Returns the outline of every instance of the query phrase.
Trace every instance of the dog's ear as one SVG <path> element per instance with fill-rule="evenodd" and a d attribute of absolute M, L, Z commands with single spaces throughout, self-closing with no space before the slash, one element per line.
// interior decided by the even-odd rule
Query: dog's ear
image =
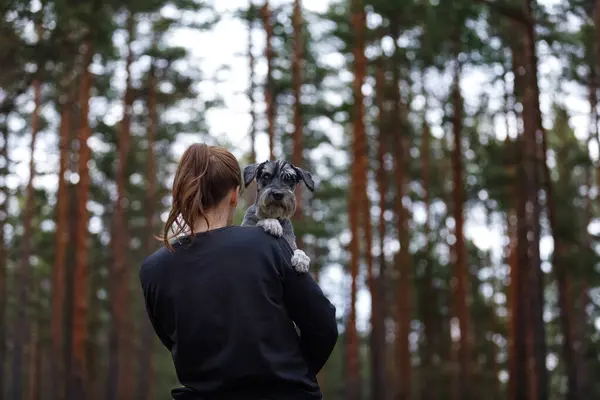
<path fill-rule="evenodd" d="M 261 163 L 257 163 L 251 164 L 245 167 L 243 173 L 244 182 L 244 186 L 247 187 L 256 177 L 257 173 L 259 169 L 264 163 L 265 162 Z"/>
<path fill-rule="evenodd" d="M 302 181 L 304 182 L 307 187 L 311 192 L 314 191 L 315 185 L 311 174 L 307 171 L 301 168 L 293 166 Z"/>

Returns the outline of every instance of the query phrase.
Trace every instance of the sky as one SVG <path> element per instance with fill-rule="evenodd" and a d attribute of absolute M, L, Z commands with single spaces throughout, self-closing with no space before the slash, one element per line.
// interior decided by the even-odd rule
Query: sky
<path fill-rule="evenodd" d="M 223 14 L 221 22 L 209 32 L 202 32 L 186 29 L 179 30 L 169 38 L 170 43 L 188 48 L 194 61 L 207 77 L 219 77 L 220 83 L 203 83 L 201 96 L 205 99 L 211 99 L 217 94 L 223 97 L 225 107 L 209 111 L 206 117 L 211 134 L 235 144 L 234 154 L 240 156 L 249 149 L 249 102 L 245 93 L 249 78 L 247 58 L 243 55 L 247 52 L 247 26 L 232 15 L 235 10 L 247 7 L 248 0 L 215 1 L 215 9 Z M 482 249 L 492 249 L 494 259 L 499 260 L 505 238 L 500 228 L 486 226 L 484 212 L 474 209 L 467 216 L 466 236 Z M 42 132 L 35 154 L 38 172 L 50 174 L 36 179 L 35 184 L 55 191 L 57 180 L 55 173 L 58 160 L 55 131 Z M 587 137 L 589 105 L 582 89 L 572 85 L 565 85 L 560 99 L 570 112 L 571 118 L 570 123 L 579 138 Z M 492 94 L 492 104 L 499 104 L 503 92 L 489 89 L 486 83 L 490 77 L 483 70 L 470 68 L 464 72 L 461 88 L 467 107 L 474 107 L 483 89 Z M 557 100 L 549 95 L 556 87 L 561 67 L 556 61 L 544 55 L 548 50 L 540 46 L 540 69 L 541 106 L 546 118 L 552 101 Z M 346 299 L 350 282 L 339 267 L 332 267 L 323 274 L 321 284 L 341 315 L 346 311 Z M 28 135 L 11 143 L 16 175 L 9 180 L 9 187 L 15 187 L 28 177 L 29 141 Z M 320 152 L 333 152 L 341 165 L 347 162 L 347 154 L 335 148 L 342 144 L 343 134 L 340 127 L 332 125 L 326 128 L 331 137 L 333 146 L 313 150 L 310 156 L 317 158 Z M 371 302 L 365 285 L 361 283 L 357 306 L 359 329 L 366 330 Z M 266 160 L 268 153 L 268 140 L 266 134 L 258 134 L 256 141 L 257 160 Z M 304 9 L 316 12 L 325 11 L 331 0 L 302 0 Z M 105 120 L 118 121 L 120 117 L 119 109 L 106 112 L 98 102 L 91 101 L 91 112 L 106 113 Z M 434 127 L 432 133 L 438 136 L 444 135 L 442 130 L 438 125 L 442 116 L 440 110 L 431 110 L 427 115 L 429 121 Z M 180 155 L 186 146 L 198 140 L 195 135 L 184 135 L 173 147 L 174 155 Z M 265 40 L 261 29 L 257 29 L 253 37 L 255 54 L 260 57 L 263 51 Z M 426 87 L 433 93 L 445 90 L 438 77 L 427 78 Z M 266 71 L 265 61 L 258 59 L 256 73 L 257 84 L 261 83 Z M 543 238 L 541 245 L 542 254 L 547 255 L 553 249 L 550 238 Z M 500 138 L 506 135 L 504 121 L 496 120 L 495 132 Z M 322 62 L 335 63 L 340 59 L 331 54 L 321 54 Z M 117 75 L 115 85 L 122 87 L 125 78 L 123 73 Z M 417 207 L 413 211 L 415 220 L 422 218 L 424 212 Z M 561 0 L 537 0 L 541 4 L 550 5 L 558 4 Z M 272 4 L 290 3 L 292 0 L 271 0 Z M 424 103 L 418 99 L 412 107 L 418 109 Z M 264 105 L 258 104 L 257 112 L 264 113 Z M 594 146 L 589 149 L 595 158 L 598 152 Z M 51 119 L 53 111 L 48 109 L 43 112 Z M 390 251 L 398 248 L 397 243 L 391 243 Z M 362 91 L 369 94 L 370 88 L 366 84 Z M 218 72 L 223 65 L 228 66 L 229 70 Z M 89 145 L 94 149 L 98 144 L 92 140 Z M 32 110 L 33 104 L 29 100 L 26 106 Z M 548 127 L 551 122 L 547 119 L 543 122 Z"/>

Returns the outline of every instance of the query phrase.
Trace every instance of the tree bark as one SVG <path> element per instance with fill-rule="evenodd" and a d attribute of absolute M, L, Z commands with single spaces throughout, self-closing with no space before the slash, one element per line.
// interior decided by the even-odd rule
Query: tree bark
<path fill-rule="evenodd" d="M 594 25 L 596 28 L 595 34 L 596 38 L 595 43 L 595 57 L 596 67 L 595 76 L 600 78 L 600 29 L 597 27 L 600 27 L 600 0 L 595 0 L 593 9 L 594 9 L 593 15 Z"/>
<path fill-rule="evenodd" d="M 513 142 L 509 142 L 511 147 L 507 150 L 508 154 L 515 154 L 515 158 L 509 161 L 515 165 L 514 184 L 514 192 L 515 202 L 514 213 L 515 214 L 513 252 L 510 259 L 511 267 L 510 274 L 511 278 L 509 299 L 512 303 L 511 309 L 512 333 L 511 348 L 509 393 L 512 400 L 528 399 L 527 387 L 528 381 L 527 356 L 527 335 L 530 330 L 528 326 L 529 304 L 530 293 L 525 290 L 527 285 L 525 281 L 529 262 L 527 238 L 528 227 L 526 219 L 526 211 L 528 184 L 525 174 L 525 159 L 523 129 L 517 124 L 517 139 Z M 514 98 L 513 111 L 518 121 L 524 117 L 514 106 L 523 101 L 524 78 L 521 72 L 523 68 L 523 59 L 522 42 L 511 35 L 510 42 L 512 57 L 511 66 L 514 77 L 513 94 Z M 520 28 L 519 24 L 513 22 L 512 25 L 516 30 Z"/>
<path fill-rule="evenodd" d="M 548 399 L 548 380 L 546 366 L 546 342 L 545 327 L 543 319 L 544 295 L 543 275 L 541 269 L 539 246 L 540 234 L 540 208 L 538 195 L 540 187 L 540 168 L 542 169 L 546 182 L 545 186 L 551 232 L 553 238 L 555 230 L 553 197 L 548 167 L 546 163 L 546 147 L 539 102 L 539 92 L 537 74 L 537 67 L 535 23 L 525 25 L 524 46 L 525 84 L 524 99 L 523 103 L 524 117 L 525 148 L 527 156 L 526 165 L 526 172 L 529 188 L 528 192 L 529 196 L 528 202 L 532 210 L 530 214 L 531 240 L 529 248 L 531 255 L 528 273 L 528 289 L 531 294 L 530 315 L 528 319 L 531 324 L 532 330 L 529 366 L 535 370 L 530 381 L 530 394 L 532 399 Z M 532 8 L 532 0 L 525 0 L 525 13 L 529 19 L 533 21 Z M 540 149 L 539 142 L 543 143 Z"/>
<path fill-rule="evenodd" d="M 348 338 L 347 349 L 347 378 L 345 399 L 358 400 L 362 398 L 362 387 L 359 356 L 360 343 L 356 328 L 356 310 L 357 282 L 359 271 L 360 256 L 359 233 L 359 226 L 362 214 L 360 209 L 364 202 L 361 192 L 366 189 L 361 170 L 366 168 L 365 161 L 366 148 L 365 138 L 363 94 L 361 89 L 365 79 L 366 69 L 366 60 L 364 54 L 364 25 L 365 15 L 364 6 L 361 0 L 353 0 L 351 4 L 351 24 L 354 30 L 355 40 L 353 51 L 355 61 L 354 66 L 353 97 L 354 101 L 352 149 L 351 185 L 350 192 L 349 210 L 351 237 L 350 245 L 351 261 L 351 273 L 352 277 L 350 315 L 347 331 Z"/>
<path fill-rule="evenodd" d="M 51 327 L 53 367 L 52 372 L 52 399 L 57 400 L 64 400 L 65 392 L 64 336 L 65 316 L 64 311 L 65 298 L 66 262 L 67 248 L 69 240 L 68 216 L 69 208 L 69 197 L 67 191 L 67 183 L 65 179 L 65 175 L 71 148 L 70 144 L 71 138 L 72 99 L 69 94 L 60 105 L 61 120 L 59 138 L 59 164 L 56 214 L 56 251 L 52 274 L 52 310 Z"/>
<path fill-rule="evenodd" d="M 132 45 L 135 31 L 135 16 L 130 14 L 127 21 L 128 41 L 128 53 L 126 61 L 127 78 L 123 101 L 123 116 L 119 126 L 118 143 L 118 163 L 116 175 L 117 199 L 114 208 L 113 237 L 114 265 L 113 275 L 111 279 L 114 288 L 111 303 L 111 311 L 116 333 L 116 354 L 111 355 L 117 357 L 116 371 L 117 383 L 116 393 L 118 399 L 131 399 L 133 392 L 133 388 L 131 376 L 133 356 L 132 352 L 133 344 L 130 339 L 133 328 L 131 321 L 131 279 L 127 262 L 128 236 L 128 227 L 125 206 L 127 200 L 128 161 L 131 144 L 130 134 L 133 103 L 133 92 L 131 70 L 133 59 Z"/>
<path fill-rule="evenodd" d="M 378 142 L 376 179 L 379 195 L 379 222 L 378 227 L 379 249 L 379 275 L 371 278 L 370 286 L 372 303 L 370 344 L 371 352 L 371 369 L 372 373 L 371 384 L 371 399 L 386 399 L 387 395 L 386 386 L 386 367 L 385 318 L 383 287 L 386 277 L 385 271 L 386 265 L 384 252 L 386 227 L 385 214 L 387 209 L 388 175 L 386 171 L 385 162 L 386 149 L 389 145 L 387 138 L 385 121 L 387 117 L 385 106 L 386 97 L 385 92 L 386 85 L 385 78 L 385 70 L 382 59 L 378 59 L 376 67 L 376 104 L 378 111 L 377 119 L 378 131 Z"/>
<path fill-rule="evenodd" d="M 31 331 L 30 316 L 28 311 L 31 305 L 31 273 L 30 262 L 32 242 L 32 222 L 35 197 L 33 182 L 35 175 L 35 166 L 34 153 L 40 122 L 39 114 L 40 110 L 40 100 L 41 82 L 37 79 L 33 82 L 34 98 L 34 110 L 32 116 L 32 129 L 30 147 L 30 159 L 29 168 L 30 174 L 25 191 L 25 197 L 22 221 L 23 221 L 23 236 L 21 244 L 21 251 L 22 263 L 16 275 L 18 292 L 18 305 L 16 317 L 13 356 L 13 392 L 10 397 L 16 400 L 24 398 L 23 387 L 29 387 L 29 375 L 25 371 L 24 365 L 25 355 L 25 347 L 31 339 Z"/>
<path fill-rule="evenodd" d="M 412 319 L 411 290 L 412 275 L 411 256 L 409 250 L 409 238 L 408 211 L 402 202 L 406 191 L 406 180 L 405 173 L 407 165 L 408 143 L 405 132 L 407 124 L 406 113 L 401 102 L 399 89 L 400 77 L 400 67 L 397 63 L 397 57 L 394 57 L 392 76 L 393 80 L 392 99 L 395 118 L 392 123 L 395 128 L 394 138 L 395 142 L 394 149 L 395 185 L 396 189 L 395 208 L 398 236 L 400 244 L 400 249 L 396 256 L 396 267 L 399 274 L 396 293 L 396 335 L 395 339 L 397 370 L 397 385 L 394 396 L 395 400 L 406 400 L 412 397 L 412 381 L 411 358 L 409 340 Z M 397 29 L 396 21 L 391 21 L 391 29 Z M 398 32 L 394 32 L 394 39 L 399 36 Z M 396 46 L 395 53 L 399 50 Z"/>
<path fill-rule="evenodd" d="M 452 152 L 453 189 L 453 200 L 456 243 L 455 241 L 454 262 L 455 269 L 454 273 L 456 286 L 454 288 L 455 308 L 460 330 L 460 336 L 458 354 L 459 371 L 458 384 L 459 399 L 472 399 L 474 394 L 471 387 L 472 381 L 472 372 L 470 320 L 468 300 L 469 276 L 466 244 L 464 234 L 464 213 L 465 191 L 463 182 L 462 145 L 463 102 L 460 87 L 461 67 L 457 57 L 452 92 L 453 113 L 452 118 L 454 144 Z"/>
<path fill-rule="evenodd" d="M 274 53 L 272 48 L 273 32 L 272 14 L 269 5 L 268 0 L 266 0 L 261 10 L 261 15 L 266 35 L 266 44 L 265 55 L 267 63 L 267 73 L 265 89 L 265 96 L 267 120 L 267 130 L 269 141 L 269 159 L 274 161 L 275 157 L 274 151 L 275 139 L 275 114 L 274 83 L 272 74 L 273 70 L 273 61 Z"/>
<path fill-rule="evenodd" d="M 158 124 L 156 89 L 157 83 L 155 67 L 153 59 L 150 69 L 148 83 L 148 104 L 149 118 L 147 132 L 147 144 L 148 148 L 147 152 L 146 177 L 147 181 L 146 202 L 146 225 L 147 233 L 145 246 L 147 255 L 153 253 L 157 248 L 155 240 L 151 234 L 156 228 L 156 213 L 155 206 L 157 199 L 157 189 L 156 166 L 154 146 Z M 145 313 L 142 334 L 142 344 L 138 358 L 139 360 L 139 386 L 137 391 L 139 400 L 150 400 L 155 398 L 155 381 L 154 333 Z"/>
<path fill-rule="evenodd" d="M 248 48 L 249 70 L 249 83 L 248 96 L 250 104 L 250 115 L 251 119 L 249 137 L 250 135 L 250 164 L 256 163 L 256 145 L 255 141 L 256 135 L 256 115 L 254 93 L 255 95 L 255 57 L 253 51 L 253 40 L 252 36 L 254 23 L 254 5 L 250 4 L 252 11 L 249 16 L 248 25 Z M 251 205 L 254 202 L 250 202 Z"/>
<path fill-rule="evenodd" d="M 7 253 L 5 241 L 5 232 L 4 230 L 7 217 L 9 192 L 6 184 L 6 180 L 9 171 L 8 146 L 8 139 L 9 135 L 8 126 L 8 119 L 10 112 L 7 112 L 4 116 L 4 123 L 1 125 L 3 142 L 0 155 L 2 156 L 4 164 L 0 170 L 3 178 L 3 183 L 1 188 L 3 198 L 0 204 L 0 326 L 8 328 L 7 319 Z M 6 333 L 7 329 L 0 329 L 0 398 L 4 398 L 5 394 L 8 397 L 5 370 L 5 364 L 7 353 L 7 348 L 6 341 L 7 337 Z"/>
<path fill-rule="evenodd" d="M 88 396 L 85 400 L 99 400 L 102 398 L 100 394 L 101 389 L 99 386 L 100 380 L 99 380 L 101 369 L 99 353 L 102 349 L 98 342 L 98 333 L 102 326 L 100 314 L 102 310 L 100 299 L 98 296 L 98 292 L 103 286 L 102 278 L 98 272 L 98 269 L 90 268 L 89 287 L 89 309 L 87 321 L 89 336 L 86 345 L 86 357 L 88 361 Z"/>
<path fill-rule="evenodd" d="M 89 213 L 87 209 L 87 203 L 89 195 L 90 179 L 88 164 L 91 157 L 90 149 L 87 142 L 92 133 L 89 122 L 89 104 L 92 81 L 92 75 L 89 69 L 93 55 L 91 42 L 87 39 L 84 44 L 85 48 L 83 68 L 80 81 L 79 151 L 78 168 L 79 180 L 76 191 L 77 198 L 76 211 L 77 216 L 75 224 L 75 262 L 73 272 L 73 298 L 74 302 L 71 351 L 71 373 L 69 389 L 69 398 L 73 400 L 87 398 L 88 363 L 86 357 L 86 343 L 88 339 L 87 320 L 88 306 L 87 302 L 88 292 L 87 284 L 88 272 L 88 243 L 89 233 L 88 229 Z"/>
<path fill-rule="evenodd" d="M 303 152 L 303 126 L 304 126 L 302 109 L 301 96 L 303 77 L 302 78 L 303 62 L 302 14 L 301 4 L 300 0 L 294 0 L 292 21 L 293 25 L 294 49 L 294 56 L 292 64 L 292 71 L 294 102 L 294 117 L 293 115 L 294 130 L 293 135 L 292 164 L 298 167 L 304 167 Z M 296 211 L 294 217 L 295 222 L 301 222 L 303 219 L 303 203 L 302 199 L 303 187 L 298 185 L 295 192 L 296 198 Z M 303 248 L 303 242 L 302 235 L 298 234 L 296 239 L 298 248 Z"/>
<path fill-rule="evenodd" d="M 435 383 L 437 374 L 435 371 L 434 360 L 434 354 L 440 355 L 439 342 L 435 339 L 439 333 L 440 320 L 441 316 L 437 315 L 438 298 L 433 285 L 432 242 L 430 237 L 431 231 L 430 190 L 430 128 L 425 118 L 423 118 L 423 125 L 421 149 L 420 155 L 422 163 L 422 173 L 423 199 L 425 206 L 425 225 L 424 229 L 425 239 L 425 264 L 423 280 L 423 284 L 420 291 L 420 305 L 422 322 L 424 327 L 424 341 L 421 345 L 422 368 L 426 381 L 432 384 L 422 384 L 420 399 L 424 400 L 432 400 L 438 398 L 439 389 Z"/>

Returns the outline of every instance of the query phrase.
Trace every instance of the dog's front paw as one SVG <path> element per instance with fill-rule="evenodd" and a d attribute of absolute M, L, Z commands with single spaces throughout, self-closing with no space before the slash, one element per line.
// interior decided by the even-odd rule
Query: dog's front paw
<path fill-rule="evenodd" d="M 310 259 L 302 250 L 297 249 L 294 252 L 291 262 L 296 271 L 300 273 L 306 273 L 309 271 Z"/>
<path fill-rule="evenodd" d="M 262 226 L 265 231 L 266 232 L 276 237 L 281 237 L 283 234 L 283 229 L 280 223 L 277 219 L 269 218 L 268 219 L 264 219 L 257 222 L 257 226 Z"/>

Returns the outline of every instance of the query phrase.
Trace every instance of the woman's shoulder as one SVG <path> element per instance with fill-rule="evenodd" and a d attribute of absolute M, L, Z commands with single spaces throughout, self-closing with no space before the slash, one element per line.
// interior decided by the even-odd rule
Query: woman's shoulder
<path fill-rule="evenodd" d="M 167 264 L 168 262 L 167 258 L 171 255 L 167 248 L 163 246 L 147 257 L 141 264 L 139 273 L 140 279 L 145 280 L 150 279 L 150 277 L 157 274 L 163 266 Z"/>
<path fill-rule="evenodd" d="M 290 246 L 284 238 L 274 236 L 266 232 L 262 227 L 254 226 L 250 227 L 246 226 L 236 226 L 229 230 L 232 242 L 244 243 L 244 245 L 252 248 L 279 252 L 287 255 L 287 253 L 291 254 L 293 253 Z"/>

